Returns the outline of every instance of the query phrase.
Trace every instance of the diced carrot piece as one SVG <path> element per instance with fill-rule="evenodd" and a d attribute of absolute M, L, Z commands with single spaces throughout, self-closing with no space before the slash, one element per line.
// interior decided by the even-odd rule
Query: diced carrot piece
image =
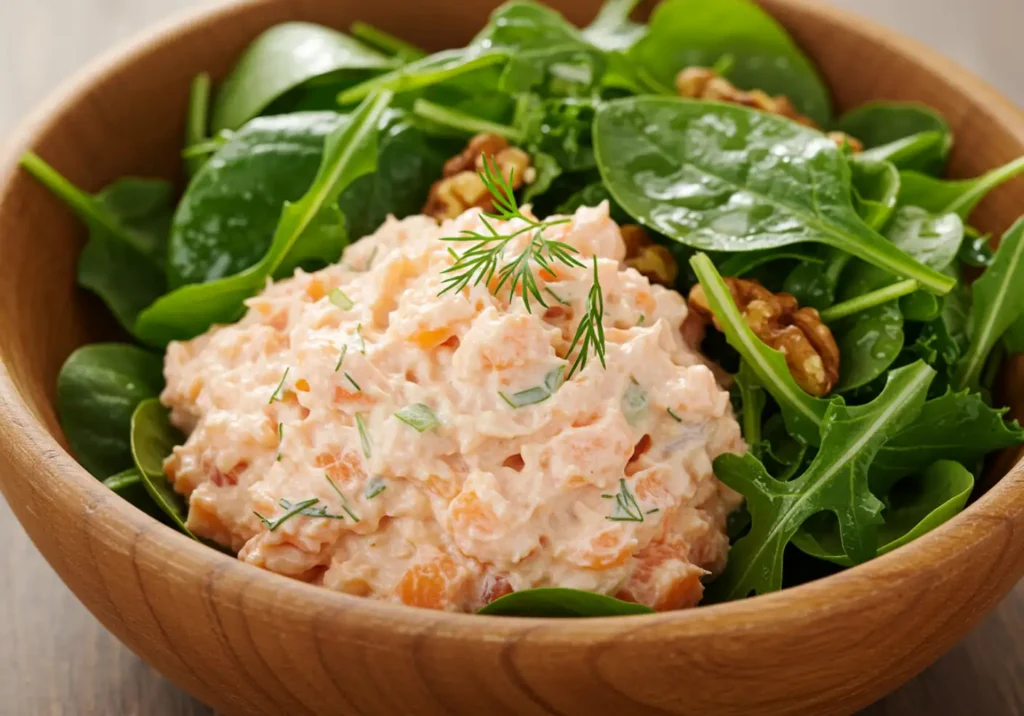
<path fill-rule="evenodd" d="M 308 284 L 306 288 L 306 293 L 312 301 L 316 301 L 322 298 L 326 295 L 326 288 L 323 282 L 317 278 L 313 278 Z"/>
<path fill-rule="evenodd" d="M 451 330 L 445 326 L 441 328 L 429 329 L 413 334 L 410 338 L 411 342 L 427 350 L 432 349 L 440 345 L 446 341 L 453 335 Z"/>
<path fill-rule="evenodd" d="M 308 382 L 304 379 L 299 379 L 294 383 L 296 391 L 305 392 L 310 392 L 310 386 Z"/>
<path fill-rule="evenodd" d="M 347 482 L 354 478 L 361 479 L 363 475 L 359 457 L 349 452 L 340 453 L 332 452 L 324 452 L 316 455 L 314 459 L 315 465 L 324 471 L 334 481 L 339 484 Z"/>
<path fill-rule="evenodd" d="M 415 564 L 406 571 L 399 582 L 396 591 L 397 596 L 404 604 L 434 609 L 443 609 L 449 601 L 453 584 L 458 575 L 457 567 L 448 555 L 440 555 L 431 561 Z"/>
<path fill-rule="evenodd" d="M 498 527 L 498 519 L 490 505 L 481 500 L 475 492 L 463 490 L 450 504 L 449 513 L 453 522 L 454 531 L 465 534 L 472 533 L 488 535 L 494 533 Z"/>
<path fill-rule="evenodd" d="M 586 568 L 600 570 L 606 569 L 624 564 L 631 556 L 636 543 L 634 539 L 626 539 L 621 529 L 611 529 L 603 531 L 590 540 L 589 550 L 580 554 L 574 561 Z"/>

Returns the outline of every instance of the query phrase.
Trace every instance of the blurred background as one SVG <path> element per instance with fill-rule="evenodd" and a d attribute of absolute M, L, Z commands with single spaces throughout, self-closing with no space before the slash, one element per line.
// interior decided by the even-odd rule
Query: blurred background
<path fill-rule="evenodd" d="M 86 714 L 160 716 L 211 716 L 211 712 L 181 692 L 149 668 L 98 625 L 45 564 L 0 499 L 0 574 L 4 575 L 0 599 L 0 714 Z M 21 118 L 71 74 L 145 27 L 218 0 L 0 0 L 0 144 Z M 940 714 L 1024 715 L 1024 582 L 968 638 L 924 674 L 869 711 L 870 716 L 902 716 L 920 713 L 921 703 L 944 704 Z M 1021 31 L 1024 26 L 1024 0 L 826 0 L 835 5 L 869 16 L 929 45 L 975 71 L 1024 108 L 1024 76 L 1020 61 Z"/>
<path fill-rule="evenodd" d="M 20 117 L 77 68 L 144 27 L 195 7 L 211 4 L 209 0 L 0 0 L 0 134 L 10 130 Z M 826 0 L 832 4 L 867 15 L 928 44 L 976 72 L 1024 107 L 1024 74 L 1020 69 L 1021 30 L 1024 26 L 1024 0 Z"/>

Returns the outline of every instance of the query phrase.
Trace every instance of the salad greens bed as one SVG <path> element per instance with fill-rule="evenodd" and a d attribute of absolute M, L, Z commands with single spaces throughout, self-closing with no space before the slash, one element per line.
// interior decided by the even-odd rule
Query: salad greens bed
<path fill-rule="evenodd" d="M 679 291 L 700 284 L 722 333 L 712 331 L 703 350 L 735 375 L 732 396 L 750 452 L 717 458 L 715 474 L 747 499 L 729 523 L 733 546 L 726 572 L 709 586 L 709 601 L 745 598 L 867 561 L 920 536 L 964 508 L 988 453 L 1024 442 L 1024 432 L 992 403 L 993 380 L 1005 355 L 1024 348 L 1024 219 L 1009 230 L 992 252 L 989 236 L 969 225 L 972 211 L 988 192 L 1024 171 L 1024 157 L 972 180 L 941 179 L 953 137 L 945 118 L 925 106 L 877 101 L 836 118 L 820 74 L 781 27 L 749 0 L 663 0 L 645 26 L 629 19 L 637 0 L 608 0 L 591 26 L 580 31 L 547 6 L 519 0 L 501 6 L 467 47 L 429 54 L 376 28 L 356 23 L 348 34 L 296 21 L 273 27 L 253 42 L 215 93 L 205 74 L 191 88 L 183 157 L 188 180 L 182 194 L 169 182 L 125 177 L 93 196 L 77 188 L 33 153 L 22 165 L 76 212 L 90 232 L 78 266 L 78 283 L 101 298 L 135 343 L 87 345 L 69 357 L 58 378 L 58 406 L 65 433 L 81 464 L 113 490 L 186 534 L 187 505 L 163 476 L 162 460 L 181 439 L 159 402 L 163 347 L 241 317 L 244 300 L 259 292 L 267 280 L 337 261 L 346 244 L 371 232 L 389 215 L 417 214 L 445 162 L 478 133 L 498 134 L 530 154 L 536 176 L 518 193 L 489 164 L 485 178 L 500 217 L 522 217 L 520 201 L 541 217 L 608 200 L 617 221 L 643 224 L 680 262 Z M 840 379 L 830 395 L 815 398 L 799 387 L 781 355 L 749 328 L 723 277 L 743 276 L 819 310 L 841 349 Z M 498 275 L 543 305 L 531 272 L 547 260 L 582 266 L 570 249 L 542 237 L 544 222 L 531 220 L 536 239 L 521 259 L 504 266 L 494 246 L 509 238 L 492 231 L 459 255 L 448 288 Z M 838 146 L 818 129 L 744 106 L 674 97 L 675 74 L 690 66 L 714 67 L 737 87 L 782 95 L 817 124 L 860 139 L 864 152 Z M 648 612 L 648 608 L 570 589 L 539 589 L 507 595 L 482 610 L 492 615 L 591 616 Z M 596 274 L 590 304 L 576 337 L 577 363 L 604 358 L 603 298 Z M 300 501 L 285 514 L 337 518 L 322 507 Z M 554 375 L 542 390 L 556 391 L 566 376 Z M 635 503 L 623 482 L 622 513 Z"/>

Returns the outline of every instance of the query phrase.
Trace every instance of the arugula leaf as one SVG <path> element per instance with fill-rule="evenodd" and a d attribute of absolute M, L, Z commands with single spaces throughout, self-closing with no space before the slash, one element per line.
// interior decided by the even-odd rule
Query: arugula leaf
<path fill-rule="evenodd" d="M 740 368 L 734 378 L 740 397 L 742 435 L 755 456 L 760 458 L 762 437 L 762 418 L 766 403 L 764 390 L 753 371 L 745 361 L 741 361 Z"/>
<path fill-rule="evenodd" d="M 99 296 L 126 330 L 134 332 L 137 317 L 143 309 L 166 291 L 163 263 L 171 209 L 173 190 L 169 182 L 129 178 L 118 180 L 98 194 L 91 196 L 77 188 L 34 153 L 28 152 L 21 159 L 22 166 L 70 207 L 89 230 L 89 240 L 79 257 L 78 283 Z"/>
<path fill-rule="evenodd" d="M 57 380 L 57 407 L 63 431 L 79 462 L 92 474 L 100 479 L 125 469 L 133 464 L 129 437 L 132 412 L 141 401 L 158 396 L 164 386 L 163 361 L 160 356 L 128 344 L 107 343 L 88 345 L 78 349 L 63 364 Z"/>
<path fill-rule="evenodd" d="M 161 347 L 172 340 L 191 338 L 208 329 L 211 325 L 236 320 L 243 309 L 243 301 L 261 290 L 268 276 L 272 276 L 287 259 L 297 242 L 311 231 L 338 231 L 343 218 L 335 205 L 340 194 L 358 178 L 375 170 L 377 165 L 377 128 L 392 96 L 385 92 L 371 97 L 343 124 L 327 137 L 325 151 L 318 174 L 308 191 L 298 202 L 285 204 L 269 250 L 257 264 L 235 275 L 204 284 L 184 286 L 160 298 L 140 315 L 135 332 L 141 340 Z"/>
<path fill-rule="evenodd" d="M 950 391 L 926 403 L 918 419 L 884 445 L 872 464 L 870 481 L 872 490 L 879 495 L 884 495 L 902 478 L 912 474 L 939 460 L 952 460 L 972 466 L 987 454 L 1024 442 L 1024 431 L 1014 422 L 1004 421 L 1005 409 L 995 409 L 986 404 L 981 395 L 974 393 Z"/>
<path fill-rule="evenodd" d="M 954 386 L 978 389 L 980 376 L 990 352 L 1002 336 L 1024 313 L 1024 293 L 1021 289 L 1024 284 L 1024 216 L 1003 235 L 991 266 L 971 286 L 973 302 L 969 323 L 970 346 L 957 371 Z"/>
<path fill-rule="evenodd" d="M 477 613 L 483 615 L 558 618 L 574 618 L 630 615 L 655 613 L 651 609 L 643 605 L 624 601 L 600 594 L 573 589 L 561 588 L 536 588 L 516 592 L 503 596 L 480 609 Z"/>
<path fill-rule="evenodd" d="M 180 531 L 192 538 L 198 540 L 186 526 L 188 507 L 184 497 L 175 491 L 165 476 L 163 466 L 164 459 L 171 454 L 173 447 L 184 442 L 184 437 L 170 423 L 168 410 L 162 406 L 158 399 L 150 399 L 140 402 L 131 417 L 131 449 L 135 464 L 144 482 L 147 491 L 154 501 Z"/>
<path fill-rule="evenodd" d="M 924 403 L 928 387 L 935 375 L 933 370 L 921 361 L 891 372 L 884 390 L 874 401 L 863 406 L 849 407 L 834 399 L 823 421 L 819 452 L 803 474 L 784 483 L 771 477 L 760 462 L 751 455 L 724 454 L 714 461 L 715 474 L 727 485 L 745 496 L 752 520 L 751 532 L 732 547 L 726 572 L 711 586 L 711 592 L 717 600 L 743 598 L 754 592 L 762 594 L 782 587 L 784 549 L 806 520 L 821 511 L 830 511 L 837 516 L 843 553 L 854 563 L 866 562 L 876 554 L 876 533 L 883 504 L 869 491 L 868 471 L 875 456 L 884 443 L 915 419 Z"/>
<path fill-rule="evenodd" d="M 864 144 L 865 151 L 860 154 L 861 158 L 868 161 L 882 159 L 890 161 L 900 169 L 912 169 L 934 175 L 942 171 L 953 143 L 952 130 L 943 116 L 926 105 L 913 103 L 877 101 L 864 104 L 842 116 L 835 125 L 836 129 L 856 138 Z"/>
<path fill-rule="evenodd" d="M 396 65 L 394 60 L 335 30 L 311 23 L 287 22 L 272 27 L 257 37 L 242 55 L 222 85 L 213 107 L 212 128 L 215 133 L 225 129 L 235 130 L 259 114 L 284 94 L 317 78 L 346 71 L 364 72 L 386 70 Z"/>
<path fill-rule="evenodd" d="M 884 522 L 878 529 L 878 557 L 920 537 L 953 517 L 963 509 L 973 489 L 974 477 L 963 465 L 954 461 L 938 461 L 929 466 L 923 473 L 902 479 L 887 497 L 887 505 L 882 514 Z M 792 540 L 799 549 L 810 556 L 847 567 L 855 565 L 843 552 L 835 520 L 823 513 L 808 520 Z"/>
<path fill-rule="evenodd" d="M 780 24 L 754 3 L 747 0 L 666 0 L 659 4 L 651 16 L 647 35 L 634 46 L 630 56 L 649 71 L 657 81 L 672 87 L 677 72 L 688 66 L 711 67 L 724 56 L 732 56 L 733 62 L 728 74 L 731 82 L 744 89 L 760 89 L 770 94 L 786 95 L 798 109 L 820 125 L 826 125 L 831 117 L 831 104 L 828 91 L 813 63 L 807 58 Z"/>
<path fill-rule="evenodd" d="M 706 250 L 745 251 L 777 247 L 809 240 L 838 248 L 897 275 L 913 279 L 932 292 L 943 294 L 953 286 L 949 278 L 911 259 L 863 222 L 850 204 L 851 182 L 849 167 L 840 149 L 821 133 L 780 117 L 734 105 L 657 97 L 633 97 L 605 103 L 597 111 L 594 124 L 594 143 L 602 178 L 619 204 L 644 225 L 687 245 Z M 813 193 L 802 189 L 810 184 L 816 187 Z"/>
<path fill-rule="evenodd" d="M 1003 166 L 996 168 L 977 178 L 962 180 L 941 180 L 913 171 L 901 172 L 900 204 L 917 206 L 936 214 L 957 213 L 962 219 L 966 220 L 981 200 L 991 191 L 1024 172 L 1024 156 Z"/>
<path fill-rule="evenodd" d="M 630 14 L 639 3 L 639 0 L 605 0 L 593 22 L 581 31 L 584 40 L 605 51 L 625 51 L 635 45 L 647 32 L 647 26 L 633 22 L 629 18 Z"/>
<path fill-rule="evenodd" d="M 829 401 L 810 396 L 796 384 L 782 354 L 763 343 L 749 327 L 737 307 L 727 286 L 706 254 L 697 254 L 689 261 L 705 293 L 710 308 L 729 344 L 738 351 L 749 368 L 761 384 L 780 406 L 790 432 L 811 445 L 820 444 L 820 426 L 829 406 Z"/>

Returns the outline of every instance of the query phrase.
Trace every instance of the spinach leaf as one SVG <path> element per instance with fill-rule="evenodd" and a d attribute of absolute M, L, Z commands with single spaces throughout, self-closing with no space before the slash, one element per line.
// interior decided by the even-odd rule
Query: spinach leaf
<path fill-rule="evenodd" d="M 607 51 L 626 51 L 636 44 L 647 32 L 646 26 L 630 21 L 629 16 L 640 0 L 605 0 L 594 21 L 582 31 L 583 39 L 598 48 Z"/>
<path fill-rule="evenodd" d="M 426 56 L 426 52 L 402 39 L 362 21 L 355 21 L 349 29 L 352 36 L 361 41 L 390 56 L 395 57 L 403 62 L 411 62 Z"/>
<path fill-rule="evenodd" d="M 765 389 L 779 404 L 790 432 L 809 444 L 816 445 L 820 442 L 820 427 L 829 405 L 829 401 L 810 396 L 796 384 L 782 354 L 763 343 L 751 330 L 737 307 L 727 286 L 709 258 L 703 254 L 696 254 L 690 263 L 705 293 L 709 305 L 729 344 L 739 352 L 748 367 Z"/>
<path fill-rule="evenodd" d="M 1024 293 L 1021 289 L 1024 284 L 1024 218 L 1020 218 L 1002 237 L 992 264 L 971 286 L 973 302 L 968 329 L 970 344 L 967 352 L 958 368 L 954 386 L 978 389 L 980 376 L 990 352 L 1003 335 L 1024 313 Z"/>
<path fill-rule="evenodd" d="M 22 166 L 68 205 L 89 229 L 89 240 L 79 257 L 78 280 L 80 285 L 98 295 L 127 330 L 133 333 L 139 312 L 166 291 L 163 265 L 172 201 L 172 187 L 168 182 L 128 178 L 117 181 L 98 194 L 90 196 L 73 185 L 35 154 L 28 152 L 21 159 Z"/>
<path fill-rule="evenodd" d="M 162 347 L 172 340 L 191 338 L 206 330 L 213 324 L 236 320 L 243 308 L 243 301 L 260 290 L 267 279 L 289 260 L 289 255 L 303 236 L 331 235 L 342 229 L 343 217 L 335 205 L 341 193 L 357 179 L 377 169 L 378 127 L 392 97 L 389 93 L 373 94 L 340 126 L 327 137 L 323 158 L 317 175 L 308 191 L 298 202 L 285 204 L 269 250 L 258 263 L 238 274 L 204 284 L 184 286 L 160 298 L 140 315 L 136 330 L 140 340 Z"/>
<path fill-rule="evenodd" d="M 795 260 L 799 262 L 814 274 L 820 274 L 826 261 L 813 247 L 805 247 L 797 245 L 792 247 L 784 247 L 777 249 L 767 249 L 756 251 L 737 253 L 729 256 L 719 264 L 718 269 L 723 276 L 741 277 L 748 274 L 758 267 L 775 261 L 786 260 Z"/>
<path fill-rule="evenodd" d="M 920 537 L 953 517 L 963 509 L 973 489 L 974 477 L 963 465 L 954 461 L 938 461 L 927 468 L 922 474 L 903 478 L 888 496 L 887 505 L 882 514 L 884 522 L 878 529 L 878 557 Z M 826 514 L 820 514 L 809 519 L 794 537 L 793 542 L 801 551 L 813 557 L 848 567 L 855 565 L 843 552 L 836 521 Z"/>
<path fill-rule="evenodd" d="M 131 449 L 136 468 L 142 477 L 146 490 L 157 505 L 179 530 L 193 539 L 197 539 L 186 526 L 188 507 L 184 497 L 176 492 L 164 475 L 163 460 L 172 453 L 172 448 L 184 442 L 184 438 L 170 423 L 168 410 L 162 406 L 158 399 L 150 399 L 142 402 L 137 406 L 131 418 Z"/>
<path fill-rule="evenodd" d="M 849 254 L 835 249 L 827 249 L 823 252 L 825 266 L 823 268 L 816 264 L 806 262 L 797 266 L 787 275 L 783 284 L 783 289 L 797 298 L 800 305 L 822 311 L 833 304 L 840 276 L 853 257 Z"/>
<path fill-rule="evenodd" d="M 172 289 L 191 283 L 204 283 L 235 274 L 253 265 L 267 252 L 284 203 L 297 201 L 307 190 L 315 177 L 322 158 L 325 139 L 343 123 L 344 116 L 331 112 L 308 112 L 257 118 L 249 122 L 221 147 L 191 182 L 176 211 L 169 241 L 167 258 L 169 285 Z M 334 254 L 321 257 L 326 261 L 337 259 L 341 246 L 327 246 Z"/>
<path fill-rule="evenodd" d="M 948 122 L 938 113 L 925 105 L 899 102 L 869 102 L 843 115 L 836 124 L 836 129 L 860 140 L 866 148 L 860 156 L 866 160 L 884 159 L 890 161 L 900 169 L 911 169 L 931 174 L 942 172 L 953 142 L 953 134 Z"/>
<path fill-rule="evenodd" d="M 131 345 L 110 343 L 84 346 L 72 353 L 62 366 L 57 382 L 57 407 L 63 431 L 79 462 L 92 474 L 100 479 L 129 467 L 133 463 L 129 439 L 131 415 L 140 401 L 158 396 L 164 385 L 162 357 Z"/>
<path fill-rule="evenodd" d="M 892 301 L 857 313 L 833 327 L 841 358 L 840 369 L 840 379 L 834 391 L 842 393 L 850 391 L 867 384 L 880 376 L 894 363 L 904 346 L 903 316 L 898 303 Z"/>
<path fill-rule="evenodd" d="M 927 175 L 912 171 L 901 172 L 900 204 L 917 206 L 937 214 L 956 212 L 962 219 L 967 220 L 973 210 L 988 193 L 1024 172 L 1024 156 L 1001 167 L 996 168 L 977 178 L 962 180 L 940 180 Z"/>
<path fill-rule="evenodd" d="M 211 81 L 208 73 L 201 73 L 194 78 L 190 88 L 190 92 L 186 125 L 185 148 L 187 149 L 201 144 L 209 139 L 209 110 L 211 87 Z M 206 155 L 190 155 L 185 158 L 186 171 L 190 177 L 195 175 L 206 161 Z"/>
<path fill-rule="evenodd" d="M 1003 337 L 1004 345 L 1008 353 L 1013 354 L 1024 353 L 1024 318 L 1018 318 L 1007 330 Z"/>
<path fill-rule="evenodd" d="M 259 36 L 242 55 L 222 85 L 214 104 L 212 122 L 214 133 L 226 129 L 237 129 L 261 113 L 277 99 L 289 91 L 317 78 L 347 70 L 365 71 L 370 70 L 382 71 L 395 66 L 392 59 L 333 29 L 309 23 L 289 22 L 272 27 Z"/>
<path fill-rule="evenodd" d="M 336 99 L 340 105 L 347 105 L 362 101 L 374 91 L 389 91 L 399 95 L 440 85 L 456 80 L 464 82 L 475 73 L 486 71 L 484 76 L 488 78 L 488 83 L 493 85 L 496 81 L 491 78 L 490 71 L 499 65 L 505 65 L 509 55 L 503 50 L 489 50 L 475 47 L 438 52 L 377 77 L 367 80 L 341 92 Z"/>
<path fill-rule="evenodd" d="M 850 204 L 851 182 L 849 167 L 840 149 L 823 134 L 783 118 L 739 106 L 656 97 L 635 97 L 610 102 L 599 107 L 594 121 L 594 143 L 601 174 L 610 191 L 623 208 L 642 223 L 685 244 L 706 250 L 747 251 L 809 241 L 823 243 L 857 256 L 892 273 L 915 280 L 930 291 L 943 294 L 952 287 L 951 279 L 911 259 L 863 222 Z"/>
<path fill-rule="evenodd" d="M 990 265 L 994 257 L 994 252 L 990 245 L 991 235 L 983 235 L 973 227 L 965 226 L 965 240 L 961 246 L 958 256 L 961 262 L 969 266 L 984 268 Z"/>
<path fill-rule="evenodd" d="M 821 125 L 826 125 L 831 117 L 831 105 L 827 88 L 814 66 L 795 44 L 788 34 L 772 17 L 748 0 L 664 0 L 651 16 L 647 35 L 634 46 L 631 56 L 651 73 L 658 82 L 672 86 L 677 72 L 688 66 L 711 67 L 724 56 L 732 56 L 733 62 L 728 74 L 731 82 L 744 89 L 760 89 L 768 93 L 786 95 L 799 110 Z"/>
<path fill-rule="evenodd" d="M 1004 420 L 1007 410 L 991 408 L 978 393 L 950 391 L 927 402 L 917 420 L 887 443 L 879 452 L 871 468 L 870 484 L 875 494 L 884 495 L 902 478 L 917 472 L 938 460 L 951 460 L 972 465 L 989 453 L 1024 442 L 1024 433 L 1018 425 Z"/>
<path fill-rule="evenodd" d="M 567 588 L 536 588 L 516 592 L 503 596 L 480 609 L 477 613 L 482 615 L 558 618 L 570 618 L 616 616 L 655 613 L 651 609 L 643 605 L 624 601 L 600 594 Z"/>
<path fill-rule="evenodd" d="M 955 212 L 936 215 L 916 206 L 903 206 L 897 210 L 885 232 L 893 244 L 918 261 L 935 270 L 942 271 L 951 265 L 956 258 L 964 238 L 964 222 Z"/>
<path fill-rule="evenodd" d="M 884 443 L 914 420 L 920 412 L 935 372 L 922 362 L 890 372 L 885 389 L 874 401 L 863 406 L 848 407 L 836 400 L 829 405 L 822 427 L 819 452 L 803 474 L 784 483 L 772 477 L 753 455 L 724 454 L 715 460 L 714 472 L 725 484 L 744 495 L 752 518 L 751 532 L 733 545 L 726 571 L 711 587 L 712 597 L 722 600 L 744 598 L 751 594 L 778 590 L 782 587 L 784 549 L 806 520 L 819 512 L 828 511 L 837 516 L 843 553 L 854 563 L 866 562 L 877 553 L 876 533 L 883 504 L 870 492 L 867 473 L 875 456 Z"/>
<path fill-rule="evenodd" d="M 880 160 L 868 160 L 858 156 L 851 164 L 854 205 L 859 215 L 871 228 L 879 230 L 886 224 L 896 207 L 900 182 L 900 174 L 895 165 L 888 161 Z"/>
<path fill-rule="evenodd" d="M 164 520 L 164 513 L 151 497 L 145 486 L 145 482 L 137 468 L 131 467 L 104 480 L 103 484 L 129 503 L 155 518 Z"/>

